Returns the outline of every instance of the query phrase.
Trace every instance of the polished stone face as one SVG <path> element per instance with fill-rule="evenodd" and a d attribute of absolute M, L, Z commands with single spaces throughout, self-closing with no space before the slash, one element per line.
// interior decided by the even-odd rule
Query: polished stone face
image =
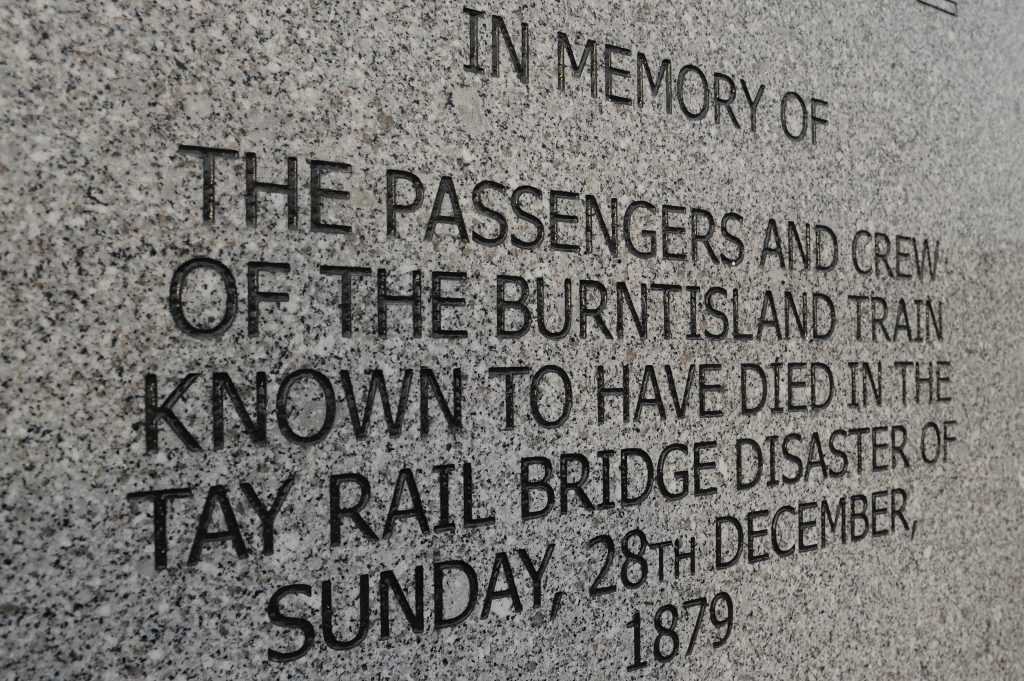
<path fill-rule="evenodd" d="M 1022 388 L 1024 369 L 1022 271 L 1024 18 L 1012 3 L 972 1 L 624 3 L 206 2 L 115 3 L 38 1 L 0 7 L 2 180 L 0 424 L 3 547 L 0 666 L 13 678 L 734 678 L 749 679 L 1018 678 L 1024 675 Z"/>

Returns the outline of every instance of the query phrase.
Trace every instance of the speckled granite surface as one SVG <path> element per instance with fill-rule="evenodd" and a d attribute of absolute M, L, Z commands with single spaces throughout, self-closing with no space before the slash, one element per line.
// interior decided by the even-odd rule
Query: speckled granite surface
<path fill-rule="evenodd" d="M 8 679 L 405 678 L 927 679 L 1024 677 L 1024 530 L 1022 275 L 1024 16 L 1013 1 L 919 2 L 548 2 L 480 4 L 392 2 L 62 2 L 43 0 L 0 5 L 1 296 L 0 494 L 0 671 Z M 789 409 L 745 414 L 739 389 L 746 364 L 795 363 Z M 787 268 L 762 253 L 769 220 L 823 237 L 832 269 Z M 826 339 L 765 323 L 767 290 L 785 314 L 784 293 L 826 296 L 836 308 L 818 319 Z M 622 450 L 646 451 L 655 474 L 641 503 L 621 503 Z M 840 499 L 866 539 L 820 544 L 822 499 L 836 511 Z M 789 90 L 822 118 L 797 142 L 786 136 L 779 106 Z M 670 58 L 675 95 L 636 95 L 638 51 L 653 70 Z M 878 366 L 882 402 L 853 406 L 849 362 Z M 246 153 L 253 181 L 285 183 L 294 157 L 295 225 L 284 194 L 258 196 L 247 217 Z M 765 448 L 762 478 L 738 490 L 737 441 L 746 438 Z M 587 64 L 558 84 L 560 31 L 578 59 L 594 39 L 595 97 Z M 831 403 L 815 412 L 807 385 L 815 361 L 834 373 Z M 598 366 L 607 386 L 621 386 L 623 364 L 632 371 L 628 419 L 615 393 L 598 414 Z M 203 155 L 181 147 L 229 148 L 212 166 L 214 207 L 203 203 Z M 320 221 L 350 229 L 311 230 L 311 168 L 324 189 Z M 155 490 L 167 490 L 166 553 L 156 550 Z M 644 456 L 626 453 L 631 497 L 644 492 Z M 949 379 L 900 386 L 900 361 Z M 414 306 L 378 296 L 409 294 L 418 275 L 420 332 L 414 332 Z M 529 70 L 517 74 L 510 48 L 522 59 L 521 21 L 529 27 Z M 792 452 L 769 471 L 768 450 L 796 432 Z M 938 250 L 934 276 L 915 270 L 925 241 Z M 546 504 L 542 458 L 551 463 L 551 512 L 524 519 Z M 586 196 L 617 231 L 612 254 Z M 573 387 L 573 405 L 561 418 L 560 370 Z M 471 68 L 469 19 L 477 16 L 479 69 Z M 736 549 L 735 530 L 778 529 Z M 643 338 L 619 289 L 648 317 Z M 537 280 L 545 285 L 545 336 L 536 315 Z M 260 371 L 266 375 L 265 438 L 258 413 Z M 524 306 L 533 311 L 524 335 L 496 333 L 522 323 Z M 875 326 L 873 297 L 885 299 L 889 316 Z M 697 377 L 705 365 L 705 414 L 699 414 Z M 813 464 L 812 432 L 822 437 L 824 462 Z M 559 337 L 566 286 L 574 307 Z M 366 575 L 366 621 L 359 612 L 360 575 Z M 710 107 L 702 117 L 701 75 L 708 80 Z M 736 339 L 763 321 L 761 340 Z M 515 423 L 507 428 L 506 379 Z M 363 620 L 365 637 L 346 648 Z"/>

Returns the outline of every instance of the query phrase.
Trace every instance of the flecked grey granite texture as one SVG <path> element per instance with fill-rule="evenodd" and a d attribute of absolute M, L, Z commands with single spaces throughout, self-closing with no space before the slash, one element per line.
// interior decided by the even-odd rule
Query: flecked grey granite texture
<path fill-rule="evenodd" d="M 466 70 L 468 19 L 461 2 L 6 1 L 0 6 L 0 221 L 0 339 L 0 528 L 0 674 L 9 679 L 647 678 L 834 679 L 1024 678 L 1024 465 L 1022 461 L 1024 190 L 1024 15 L 1010 0 L 935 2 L 955 15 L 914 0 L 632 2 L 480 3 L 482 74 Z M 495 337 L 495 277 L 539 278 L 560 295 L 563 279 L 689 286 L 739 288 L 747 320 L 759 314 L 761 290 L 821 291 L 838 302 L 839 322 L 833 338 L 747 341 L 651 337 L 606 338 L 592 325 L 587 338 Z M 744 262 L 731 267 L 700 256 L 682 261 L 609 254 L 600 242 L 590 254 L 462 242 L 451 222 L 422 238 L 431 203 L 442 177 L 451 176 L 470 228 L 486 223 L 472 205 L 472 188 L 481 181 L 553 190 L 620 198 L 743 214 Z M 725 381 L 735 387 L 741 362 L 825 362 L 836 371 L 837 400 L 824 411 L 744 414 L 730 391 L 720 418 L 661 418 L 649 408 L 636 423 L 595 419 L 595 366 L 652 366 L 720 363 Z M 703 481 L 719 492 L 670 502 L 657 492 L 639 505 L 588 512 L 570 492 L 568 511 L 527 522 L 520 517 L 520 460 L 562 453 L 582 452 L 594 467 L 588 490 L 599 500 L 598 451 L 640 447 L 657 455 L 667 443 L 719 442 Z M 603 67 L 596 99 L 575 76 L 561 92 L 555 78 L 559 30 L 580 50 L 587 38 L 631 50 L 618 61 L 635 74 L 635 52 L 766 86 L 756 134 L 712 117 L 694 123 L 654 99 L 641 108 L 606 100 Z M 955 442 L 942 462 L 769 487 L 735 489 L 735 439 L 904 424 L 913 452 L 927 421 L 955 421 Z M 714 570 L 715 518 L 893 488 L 904 489 L 915 530 Z M 373 334 L 372 277 L 358 278 L 352 334 L 341 332 L 340 277 L 320 276 L 324 265 L 386 268 L 398 292 L 422 269 L 425 302 L 432 270 L 466 272 L 466 281 L 443 284 L 469 301 L 443 310 L 445 324 L 470 331 L 464 340 L 431 336 L 428 304 L 422 337 L 410 337 L 410 307 L 391 306 L 388 338 Z M 364 439 L 354 437 L 339 376 L 347 369 L 361 396 L 371 369 L 383 369 L 395 408 L 403 368 L 433 367 L 447 396 L 454 366 L 464 372 L 463 429 L 451 434 L 435 404 L 430 433 L 418 430 L 420 388 L 414 376 L 405 430 L 389 436 L 377 405 Z M 455 463 L 450 482 L 453 531 L 422 533 L 415 518 L 399 517 L 389 538 L 371 542 L 344 519 L 332 547 L 327 513 L 331 475 L 359 472 L 374 490 L 364 513 L 380 535 L 398 470 L 412 469 L 433 528 L 440 494 L 433 466 Z M 230 267 L 240 294 L 236 321 L 218 338 L 190 338 L 171 319 L 167 294 L 176 267 L 199 256 Z M 585 542 L 606 533 L 617 541 L 637 527 L 653 541 L 696 537 L 697 573 L 624 589 L 619 552 L 604 584 L 619 584 L 611 595 L 588 596 L 604 554 Z M 943 338 L 920 343 L 855 340 L 848 294 L 943 301 Z M 542 428 L 529 420 L 525 382 L 517 384 L 517 428 L 503 429 L 502 391 L 489 366 L 563 366 L 574 381 L 577 407 L 559 428 Z M 243 158 L 217 160 L 217 220 L 202 221 L 201 159 L 178 152 L 186 144 L 256 153 L 259 180 L 283 182 L 287 156 L 297 157 L 298 226 L 288 229 L 284 197 L 260 199 L 256 226 L 246 225 Z M 324 373 L 337 391 L 337 421 L 325 440 L 305 446 L 282 437 L 274 401 L 283 376 L 304 366 Z M 841 258 L 831 273 L 758 265 L 761 233 L 769 218 L 828 225 L 838 237 Z M 849 258 L 857 230 L 941 241 L 936 279 L 858 275 Z M 268 444 L 253 445 L 227 400 L 225 445 L 214 449 L 209 407 L 213 372 L 229 373 L 250 409 L 258 370 L 269 375 Z M 466 622 L 435 630 L 431 565 L 463 558 L 480 574 L 478 602 Z M 145 376 L 156 375 L 160 401 L 191 371 L 200 377 L 174 410 L 202 445 L 190 451 L 163 421 L 158 448 L 146 448 Z M 415 634 L 392 597 L 391 636 L 380 638 L 379 574 L 390 569 L 408 590 L 417 565 L 425 568 L 425 631 Z M 187 565 L 206 494 L 223 484 L 250 555 L 240 559 L 230 541 L 212 541 Z M 903 405 L 891 366 L 897 361 L 949 361 L 948 402 Z M 359 574 L 370 584 L 368 635 L 355 649 L 330 650 L 321 631 L 321 581 L 334 582 L 336 636 L 352 632 Z M 310 232 L 309 158 L 351 164 L 322 183 L 351 192 L 346 202 L 328 200 L 324 219 L 352 226 L 346 235 Z M 816 143 L 789 141 L 779 125 L 779 99 L 789 89 L 828 102 Z M 490 75 L 490 13 L 501 14 L 518 49 L 519 21 L 530 26 L 530 86 L 517 79 L 502 42 L 500 74 Z M 386 170 L 416 172 L 425 185 L 424 208 L 399 218 L 397 237 L 386 234 Z M 127 498 L 132 492 L 187 487 L 193 497 L 171 501 L 166 569 L 154 569 L 152 503 Z M 267 650 L 295 650 L 303 633 L 271 624 L 266 608 L 276 590 L 290 583 L 311 587 L 281 600 L 282 612 L 311 622 L 312 649 L 296 662 L 271 662 Z M 260 274 L 261 287 L 289 292 L 288 303 L 261 302 L 258 334 L 246 333 L 246 262 L 289 263 L 291 271 Z M 847 361 L 888 365 L 883 405 L 849 408 Z M 706 618 L 686 656 L 695 609 L 683 614 L 684 600 L 730 594 L 734 626 L 724 646 Z M 199 326 L 216 323 L 224 300 L 217 279 L 206 270 L 191 277 L 183 313 Z M 275 524 L 274 553 L 263 556 L 257 513 L 240 486 L 247 481 L 265 503 L 289 476 L 295 477 Z M 668 663 L 654 660 L 652 616 L 665 603 L 678 607 L 680 652 Z M 523 611 L 506 596 L 480 617 L 495 554 L 507 552 Z M 466 528 L 462 516 L 462 463 L 473 465 L 475 512 L 495 515 L 493 524 Z M 537 608 L 518 548 L 537 562 L 555 544 Z M 322 418 L 323 402 L 289 413 L 294 429 L 308 434 Z M 644 669 L 631 672 L 633 611 L 640 612 Z M 559 405 L 549 384 L 539 406 L 549 416 Z M 213 507 L 211 529 L 223 530 L 223 508 Z M 582 244 L 582 221 L 562 232 Z M 635 97 L 628 76 L 615 85 Z"/>

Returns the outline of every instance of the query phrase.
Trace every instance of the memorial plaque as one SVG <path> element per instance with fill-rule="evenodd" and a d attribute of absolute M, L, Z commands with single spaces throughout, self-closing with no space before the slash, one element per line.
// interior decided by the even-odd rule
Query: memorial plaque
<path fill-rule="evenodd" d="M 341 2 L 40 2 L 3 2 L 2 375 L 2 669 L 6 679 L 736 678 L 741 679 L 1024 678 L 1024 531 L 1022 272 L 1024 19 L 1015 4 L 969 0 L 487 3 Z"/>

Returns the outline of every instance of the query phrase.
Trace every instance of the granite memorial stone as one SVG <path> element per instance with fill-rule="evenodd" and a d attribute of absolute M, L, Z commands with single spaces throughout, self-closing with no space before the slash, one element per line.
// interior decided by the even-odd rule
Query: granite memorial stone
<path fill-rule="evenodd" d="M 1024 341 L 1024 115 L 1024 13 L 1011 1 L 939 0 L 450 3 L 7 0 L 0 6 L 2 159 L 0 501 L 3 535 L 0 668 L 8 679 L 576 679 L 867 679 L 1024 678 Z"/>

